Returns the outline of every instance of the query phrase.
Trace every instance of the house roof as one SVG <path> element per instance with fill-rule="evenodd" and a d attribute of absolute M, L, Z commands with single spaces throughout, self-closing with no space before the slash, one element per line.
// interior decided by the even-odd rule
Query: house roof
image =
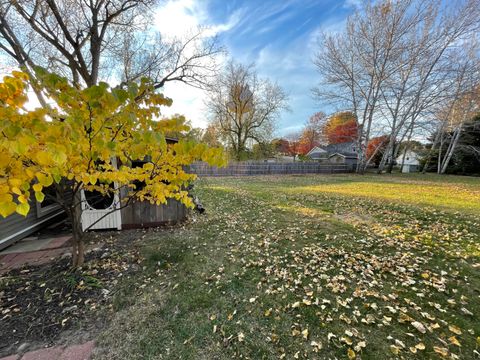
<path fill-rule="evenodd" d="M 355 153 L 341 153 L 337 152 L 330 155 L 329 154 L 329 158 L 335 156 L 340 156 L 344 158 L 353 159 L 357 159 L 357 154 Z"/>
<path fill-rule="evenodd" d="M 356 147 L 356 143 L 354 142 L 344 142 L 346 143 L 342 143 L 330 144 L 325 147 L 325 150 L 330 153 L 350 154 L 354 153 Z"/>
<path fill-rule="evenodd" d="M 306 154 L 309 155 L 316 153 L 325 153 L 327 152 L 324 148 L 317 146 L 314 147 Z"/>

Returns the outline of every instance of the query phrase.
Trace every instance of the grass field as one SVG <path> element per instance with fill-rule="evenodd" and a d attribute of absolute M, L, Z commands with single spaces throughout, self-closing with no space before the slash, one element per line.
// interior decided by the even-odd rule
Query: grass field
<path fill-rule="evenodd" d="M 144 271 L 135 278 L 123 279 L 114 303 L 115 319 L 98 341 L 105 350 L 97 357 L 108 359 L 279 359 L 391 359 L 433 359 L 438 358 L 473 359 L 480 356 L 480 179 L 413 175 L 393 176 L 321 175 L 201 179 L 195 191 L 207 209 L 206 215 L 196 215 L 180 229 L 145 233 Z"/>

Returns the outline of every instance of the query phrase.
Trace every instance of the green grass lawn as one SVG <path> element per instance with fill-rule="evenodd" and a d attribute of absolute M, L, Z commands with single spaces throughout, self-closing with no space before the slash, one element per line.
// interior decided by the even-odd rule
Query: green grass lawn
<path fill-rule="evenodd" d="M 122 279 L 114 302 L 115 318 L 99 340 L 99 345 L 105 350 L 97 357 L 108 359 L 296 359 L 395 359 L 431 359 L 438 358 L 471 359 L 480 357 L 480 179 L 413 175 L 401 176 L 312 175 L 296 176 L 225 178 L 205 178 L 198 181 L 196 192 L 208 210 L 205 215 L 196 215 L 182 227 L 167 231 L 147 232 L 145 238 L 143 271 L 136 278 Z"/>

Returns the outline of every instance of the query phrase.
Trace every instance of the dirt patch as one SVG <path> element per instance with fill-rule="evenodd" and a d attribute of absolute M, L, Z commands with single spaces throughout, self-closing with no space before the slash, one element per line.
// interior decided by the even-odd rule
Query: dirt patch
<path fill-rule="evenodd" d="M 0 276 L 0 357 L 20 351 L 30 350 L 40 346 L 65 344 L 86 341 L 94 338 L 107 321 L 111 313 L 111 300 L 117 285 L 123 277 L 140 270 L 141 255 L 139 250 L 142 240 L 147 232 L 143 230 L 129 230 L 131 231 L 89 233 L 87 243 L 101 245 L 89 245 L 93 249 L 88 252 L 84 267 L 75 271 L 70 270 L 70 257 L 58 258 L 47 264 L 16 269 Z"/>

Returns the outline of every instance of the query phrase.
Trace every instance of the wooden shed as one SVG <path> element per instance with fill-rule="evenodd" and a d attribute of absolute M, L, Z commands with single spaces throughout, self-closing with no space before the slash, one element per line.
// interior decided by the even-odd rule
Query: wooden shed
<path fill-rule="evenodd" d="M 97 222 L 91 229 L 121 229 L 149 227 L 180 222 L 186 219 L 187 209 L 182 203 L 170 198 L 167 203 L 159 206 L 153 205 L 148 202 L 136 202 L 118 211 L 110 212 L 116 208 L 120 208 L 120 202 L 121 194 L 105 200 L 100 207 L 96 208 L 96 200 L 89 203 L 87 197 L 82 193 L 82 207 L 82 227 L 85 229 L 102 217 L 101 221 Z M 26 217 L 16 214 L 11 215 L 6 218 L 0 218 L 0 250 L 22 239 L 51 224 L 65 219 L 66 215 L 60 206 L 47 200 L 39 203 L 33 198 L 30 210 Z M 167 143 L 172 144 L 178 141 L 173 138 L 167 138 Z"/>
<path fill-rule="evenodd" d="M 137 201 L 132 203 L 125 207 L 122 207 L 121 199 L 126 198 L 128 189 L 121 189 L 119 193 L 109 197 L 104 197 L 100 195 L 90 194 L 92 201 L 89 200 L 89 195 L 82 191 L 82 226 L 83 230 L 114 229 L 122 230 L 120 229 L 151 227 L 183 221 L 187 215 L 187 208 L 181 203 L 173 199 L 169 199 L 167 203 L 162 205 L 154 205 L 147 201 Z M 166 138 L 168 144 L 174 144 L 178 140 L 171 138 Z M 146 161 L 136 161 L 131 166 L 141 166 Z M 120 209 L 117 211 L 113 210 Z"/>

